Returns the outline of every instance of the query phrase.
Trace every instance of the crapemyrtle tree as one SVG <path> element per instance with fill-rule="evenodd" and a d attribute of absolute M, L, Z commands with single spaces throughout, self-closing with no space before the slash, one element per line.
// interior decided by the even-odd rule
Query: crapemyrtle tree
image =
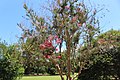
<path fill-rule="evenodd" d="M 87 47 L 87 51 L 88 50 L 90 49 L 92 45 L 91 44 L 92 40 L 99 31 L 99 22 L 97 18 L 96 19 L 96 15 L 98 11 L 95 9 L 89 8 L 85 5 L 84 1 L 72 0 L 56 0 L 51 3 L 53 4 L 52 8 L 47 8 L 51 13 L 52 18 L 48 18 L 46 15 L 47 18 L 41 17 L 35 13 L 33 9 L 29 9 L 27 5 L 25 3 L 24 6 L 26 13 L 27 19 L 29 20 L 33 27 L 32 29 L 25 29 L 23 25 L 19 24 L 18 23 L 19 27 L 23 30 L 23 35 L 21 38 L 21 45 L 25 45 L 21 47 L 22 50 L 26 49 L 25 48 L 30 51 L 34 54 L 35 52 L 39 55 L 35 57 L 41 56 L 38 59 L 42 57 L 43 58 L 47 60 L 48 62 L 51 61 L 55 66 L 61 78 L 61 80 L 64 80 L 63 74 L 65 74 L 67 78 L 65 79 L 68 80 L 73 80 L 79 75 L 80 75 L 82 68 L 81 63 L 75 58 L 78 56 L 83 53 L 78 54 L 77 51 L 76 53 L 77 48 L 83 46 L 83 45 Z M 75 66 L 73 65 L 80 63 L 79 68 L 80 68 L 77 75 L 71 76 L 72 75 L 70 74 L 75 72 Z M 64 54 L 65 61 L 63 61 L 61 60 L 63 56 L 62 52 L 61 51 L 62 47 L 66 47 L 66 51 L 65 49 Z M 61 66 L 61 65 L 65 65 L 64 67 L 66 71 L 64 72 Z M 29 46 L 26 44 L 29 39 L 32 42 L 27 44 L 29 44 Z M 57 52 L 58 49 L 59 55 Z"/>

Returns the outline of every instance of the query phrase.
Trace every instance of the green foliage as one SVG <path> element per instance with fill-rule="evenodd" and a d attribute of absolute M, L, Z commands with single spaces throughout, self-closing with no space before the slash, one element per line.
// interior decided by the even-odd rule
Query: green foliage
<path fill-rule="evenodd" d="M 40 66 L 38 70 L 40 71 L 38 72 L 44 74 L 47 73 L 47 68 L 46 70 L 47 66 L 42 66 L 41 67 Z"/>
<path fill-rule="evenodd" d="M 120 61 L 119 63 L 120 59 L 119 60 L 120 56 L 120 46 L 119 48 L 115 47 L 116 48 L 109 49 L 105 51 L 99 52 L 96 53 L 98 54 L 91 55 L 90 60 L 92 63 L 90 64 L 90 63 L 86 65 L 90 65 L 86 67 L 86 69 L 83 69 L 79 77 L 77 78 L 80 80 L 89 80 L 87 79 L 92 80 L 108 80 L 108 79 L 110 80 L 112 78 L 119 79 L 120 77 L 119 73 L 120 69 L 119 70 Z"/>
<path fill-rule="evenodd" d="M 120 40 L 120 31 L 118 30 L 114 30 L 112 29 L 104 33 L 99 36 L 98 35 L 98 39 L 103 38 L 106 40 L 116 40 L 120 41 L 119 38 Z"/>
<path fill-rule="evenodd" d="M 48 68 L 48 73 L 52 75 L 55 75 L 56 73 L 56 68 L 55 67 L 52 67 Z"/>
<path fill-rule="evenodd" d="M 15 80 L 20 78 L 20 76 L 21 78 L 24 72 L 24 67 L 23 69 L 21 64 L 20 64 L 18 59 L 15 59 L 19 56 L 15 56 L 14 53 L 16 54 L 19 54 L 14 52 L 16 52 L 18 51 L 15 51 L 15 47 L 12 46 L 8 47 L 4 44 L 3 43 L 1 44 L 0 42 L 0 80 Z M 14 54 L 14 58 L 13 56 Z"/>
<path fill-rule="evenodd" d="M 84 68 L 81 72 L 81 73 L 78 78 L 78 80 L 89 80 L 87 79 L 92 80 L 111 80 L 113 78 L 116 80 L 120 79 L 119 70 L 120 72 L 119 66 L 120 68 L 120 61 L 119 63 L 120 59 L 119 60 L 120 56 L 120 46 L 119 44 L 120 40 L 118 40 L 120 35 L 120 31 L 115 30 L 111 30 L 109 31 L 104 33 L 99 36 L 98 37 L 95 41 L 96 41 L 97 45 L 92 47 L 90 51 L 89 49 L 88 51 L 85 49 L 84 48 L 86 47 L 83 47 L 83 53 L 87 54 L 88 52 L 89 50 L 89 55 L 85 58 L 84 56 L 83 61 L 85 60 L 87 61 L 83 63 L 89 62 L 85 65 L 84 66 L 83 64 Z"/>

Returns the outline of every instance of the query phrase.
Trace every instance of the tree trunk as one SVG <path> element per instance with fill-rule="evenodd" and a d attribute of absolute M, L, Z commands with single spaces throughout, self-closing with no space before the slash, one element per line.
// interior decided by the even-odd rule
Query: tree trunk
<path fill-rule="evenodd" d="M 68 72 L 67 76 L 67 80 L 71 80 L 71 75 L 70 77 L 71 69 L 71 61 L 70 58 L 71 54 L 70 50 L 71 52 L 71 47 L 70 42 L 71 44 L 70 38 L 68 38 L 67 45 L 67 68 Z"/>
<path fill-rule="evenodd" d="M 55 66 L 56 66 L 57 70 L 58 71 L 61 78 L 61 80 L 64 80 L 63 74 L 61 69 L 59 65 L 59 63 L 58 65 L 54 59 L 51 59 Z"/>

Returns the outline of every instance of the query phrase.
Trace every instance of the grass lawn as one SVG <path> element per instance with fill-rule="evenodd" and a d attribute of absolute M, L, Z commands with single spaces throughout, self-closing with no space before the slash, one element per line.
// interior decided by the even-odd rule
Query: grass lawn
<path fill-rule="evenodd" d="M 54 76 L 23 76 L 21 80 L 61 80 L 60 76 L 58 75 Z M 65 74 L 63 77 L 65 77 L 65 80 L 66 78 Z"/>
<path fill-rule="evenodd" d="M 21 80 L 61 80 L 60 77 L 61 76 L 24 76 L 24 78 L 23 76 Z"/>

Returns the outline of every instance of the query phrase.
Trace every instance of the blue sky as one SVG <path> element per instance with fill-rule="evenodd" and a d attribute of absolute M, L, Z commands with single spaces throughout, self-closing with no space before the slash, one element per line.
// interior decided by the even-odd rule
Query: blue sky
<path fill-rule="evenodd" d="M 27 3 L 30 7 L 37 8 L 37 10 L 40 10 L 40 5 L 44 4 L 46 0 L 1 0 L 0 3 L 0 37 L 3 41 L 4 40 L 10 44 L 10 43 L 14 43 L 18 41 L 17 40 L 16 35 L 20 36 L 21 32 L 20 28 L 17 26 L 17 22 L 18 23 L 26 21 L 21 17 L 24 16 L 25 16 L 25 10 L 23 8 L 23 3 L 26 2 L 27 2 Z M 112 28 L 115 29 L 120 29 L 120 7 L 119 3 L 120 5 L 120 0 L 90 0 L 94 2 L 94 4 L 98 4 L 102 5 L 103 4 L 106 6 L 104 7 L 110 11 L 108 13 L 106 10 L 102 11 L 100 15 L 104 13 L 105 15 L 106 16 L 101 19 L 100 18 L 100 23 L 102 28 L 100 28 L 104 30 L 102 31 L 106 31 Z"/>

